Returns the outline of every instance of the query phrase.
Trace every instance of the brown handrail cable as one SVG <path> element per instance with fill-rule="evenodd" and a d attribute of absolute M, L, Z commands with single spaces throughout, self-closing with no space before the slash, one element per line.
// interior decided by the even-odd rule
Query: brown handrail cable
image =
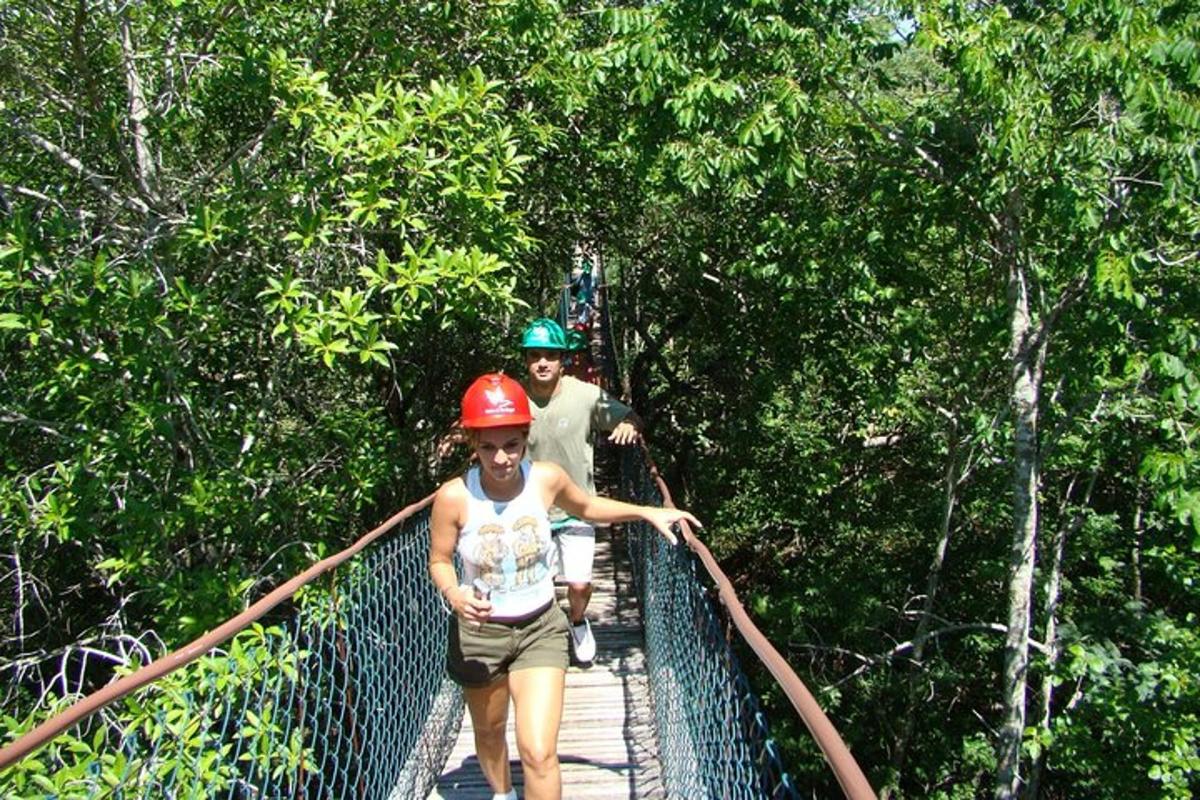
<path fill-rule="evenodd" d="M 405 507 L 342 551 L 319 561 L 275 589 L 237 615 L 179 649 L 91 693 L 57 715 L 44 722 L 0 750 L 0 771 L 7 768 L 110 703 L 165 675 L 190 663 L 237 634 L 319 576 L 339 566 L 394 527 L 428 506 L 435 496 L 431 494 L 422 500 Z"/>
<path fill-rule="evenodd" d="M 699 559 L 717 588 L 720 599 L 738 632 L 779 684 L 822 751 L 844 794 L 850 800 L 876 800 L 877 796 L 842 738 L 806 686 L 783 657 L 752 621 L 740 602 L 729 579 L 721 569 L 705 544 L 694 535 L 688 523 L 681 521 L 680 526 L 686 544 Z M 642 450 L 650 473 L 662 496 L 664 506 L 675 508 L 668 488 L 642 439 Z"/>

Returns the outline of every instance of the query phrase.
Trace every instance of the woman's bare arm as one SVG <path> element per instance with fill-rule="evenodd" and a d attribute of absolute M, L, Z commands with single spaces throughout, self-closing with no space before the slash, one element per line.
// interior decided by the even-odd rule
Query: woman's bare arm
<path fill-rule="evenodd" d="M 546 487 L 551 494 L 553 503 L 574 516 L 594 522 L 609 523 L 632 521 L 645 521 L 657 529 L 670 543 L 675 544 L 677 539 L 670 529 L 672 525 L 684 519 L 698 528 L 702 527 L 699 521 L 687 511 L 649 506 L 636 505 L 607 498 L 590 496 L 576 485 L 561 467 L 549 462 L 538 462 L 538 466 L 543 472 Z"/>
<path fill-rule="evenodd" d="M 429 572 L 435 585 L 455 614 L 469 621 L 482 622 L 490 616 L 491 608 L 490 602 L 476 598 L 469 587 L 460 586 L 453 562 L 453 556 L 462 524 L 462 518 L 466 503 L 465 492 L 461 480 L 456 479 L 443 485 L 435 497 L 430 518 L 430 549 Z"/>

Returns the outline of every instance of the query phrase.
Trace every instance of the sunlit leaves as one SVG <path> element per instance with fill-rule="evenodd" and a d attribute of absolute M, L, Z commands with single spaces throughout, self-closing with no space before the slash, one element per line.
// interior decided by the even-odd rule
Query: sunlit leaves
<path fill-rule="evenodd" d="M 1045 5 L 933 3 L 910 20 L 899 10 L 786 5 L 766 0 L 564 9 L 551 2 L 474 4 L 464 9 L 369 2 L 232 4 L 206 1 L 135 5 L 144 78 L 156 92 L 150 131 L 162 191 L 153 218 L 140 218 L 6 126 L 0 188 L 12 210 L 0 216 L 0 341 L 7 357 L 0 403 L 12 479 L 0 486 L 0 520 L 51 597 L 83 625 L 124 616 L 182 639 L 206 627 L 389 503 L 433 482 L 421 438 L 450 417 L 461 370 L 501 356 L 506 317 L 545 292 L 582 239 L 602 249 L 635 403 L 692 497 L 714 508 L 713 545 L 752 590 L 769 632 L 824 684 L 848 674 L 843 649 L 875 654 L 909 637 L 938 527 L 951 451 L 977 465 L 963 480 L 939 612 L 961 619 L 997 619 L 1009 512 L 1005 288 L 1010 244 L 1028 261 L 1039 318 L 1052 315 L 1063 287 L 1081 286 L 1058 319 L 1046 362 L 1044 527 L 1068 525 L 1079 497 L 1062 494 L 1100 468 L 1087 526 L 1071 542 L 1062 619 L 1093 628 L 1073 636 L 1058 700 L 1064 721 L 1027 739 L 1051 758 L 1059 793 L 1098 796 L 1084 771 L 1110 767 L 1138 787 L 1194 780 L 1188 758 L 1195 659 L 1180 641 L 1195 600 L 1196 449 L 1195 236 L 1200 233 L 1196 21 L 1187 6 L 1071 0 Z M 110 188 L 140 198 L 131 170 L 128 104 L 109 7 L 90 4 L 81 62 L 69 34 L 48 23 L 4 52 L 4 105 L 78 157 Z M 943 643 L 918 666 L 927 691 L 901 786 L 911 796 L 975 795 L 990 768 L 997 640 L 991 634 Z M 826 694 L 861 757 L 884 765 L 892 749 L 900 660 Z M 1113 622 L 1129 593 L 1140 541 L 1144 604 L 1171 609 L 1171 626 Z M 998 243 L 988 214 L 1014 222 L 1015 240 Z M 1111 729 L 1126 740 L 1106 751 L 1092 732 Z M 17 4 L 17 23 L 57 5 Z M 1171 713 L 1136 713 L 1169 695 Z"/>
<path fill-rule="evenodd" d="M 774 595 L 798 591 L 790 580 L 767 587 L 748 573 L 780 575 L 799 564 L 811 567 L 801 582 L 835 595 L 849 581 L 860 591 L 825 615 L 811 603 L 792 613 L 786 602 L 763 604 L 765 620 L 818 675 L 836 683 L 839 658 L 821 649 L 874 650 L 871 630 L 904 639 L 927 568 L 948 459 L 974 463 L 958 497 L 951 548 L 951 590 L 937 604 L 964 616 L 1002 618 L 1004 600 L 972 590 L 1004 579 L 1012 431 L 1006 408 L 1007 284 L 1014 258 L 1029 267 L 1035 321 L 1050 320 L 1043 416 L 1043 537 L 1069 525 L 1075 510 L 1061 495 L 1100 466 L 1089 540 L 1070 544 L 1064 619 L 1076 619 L 1118 602 L 1129 590 L 1133 536 L 1172 543 L 1155 551 L 1142 590 L 1156 602 L 1196 602 L 1186 580 L 1194 475 L 1190 389 L 1166 351 L 1188 364 L 1181 345 L 1163 343 L 1172 320 L 1194 317 L 1197 165 L 1191 108 L 1196 99 L 1195 20 L 1181 6 L 1072 1 L 1047 5 L 941 3 L 908 9 L 858 9 L 846 19 L 827 6 L 811 14 L 769 3 L 666 4 L 604 10 L 605 36 L 596 47 L 614 119 L 626 120 L 612 158 L 635 177 L 622 210 L 635 220 L 609 241 L 610 257 L 630 279 L 627 312 L 648 330 L 631 339 L 635 399 L 649 406 L 696 502 L 714 504 L 714 546 L 747 574 L 746 585 Z M 907 796 L 973 796 L 989 779 L 953 761 L 969 749 L 974 770 L 993 770 L 991 721 L 996 639 L 988 634 L 922 663 L 917 756 L 901 782 Z M 865 701 L 842 705 L 857 733 L 880 726 L 872 705 L 892 707 L 898 666 L 854 685 Z M 1125 749 L 1082 759 L 1118 759 L 1144 791 L 1150 752 Z M 1058 732 L 1036 728 L 1031 740 L 1062 771 Z M 800 398 L 778 422 L 766 412 L 778 390 Z M 1052 791 L 1092 793 L 1061 774 Z M 884 594 L 905 611 L 892 618 L 878 608 Z M 836 581 L 841 557 L 853 560 L 857 573 Z M 945 711 L 952 705 L 978 709 L 977 720 Z M 871 547 L 887 549 L 887 557 L 864 568 Z M 806 488 L 821 489 L 824 502 L 805 506 Z M 1062 736 L 1087 736 L 1083 719 Z M 887 752 L 896 745 L 891 734 L 874 740 Z M 1145 661 L 1121 642 L 1120 658 Z"/>
<path fill-rule="evenodd" d="M 205 248 L 215 248 L 229 228 L 223 222 L 225 209 L 204 204 L 198 207 L 190 224 L 183 228 L 183 233 L 194 241 L 195 245 Z"/>
<path fill-rule="evenodd" d="M 522 183 L 522 167 L 530 157 L 521 153 L 513 126 L 504 118 L 502 84 L 473 67 L 456 80 L 431 80 L 424 88 L 409 87 L 404 80 L 377 81 L 370 91 L 341 100 L 329 91 L 323 75 L 277 53 L 274 65 L 285 93 L 280 99 L 290 119 L 305 120 L 306 139 L 328 167 L 318 174 L 320 208 L 336 202 L 342 213 L 331 214 L 309 210 L 312 200 L 300 206 L 300 228 L 284 237 L 308 250 L 366 233 L 373 241 L 356 273 L 364 284 L 329 289 L 325 295 L 288 295 L 288 303 L 306 305 L 293 324 L 300 341 L 313 349 L 328 366 L 340 355 L 358 353 L 360 361 L 387 365 L 386 353 L 401 346 L 410 327 L 437 317 L 443 327 L 456 317 L 512 307 L 513 275 L 505 257 L 521 252 L 529 242 L 521 227 L 520 213 L 510 207 L 512 191 Z M 267 297 L 282 290 L 270 288 Z"/>
<path fill-rule="evenodd" d="M 457 382 L 461 350 L 481 346 L 455 326 L 495 327 L 496 315 L 521 305 L 513 296 L 534 242 L 524 215 L 549 188 L 526 183 L 535 149 L 559 141 L 558 110 L 542 105 L 543 92 L 585 96 L 562 55 L 572 27 L 554 4 L 490 5 L 468 19 L 360 0 L 319 7 L 273 1 L 248 5 L 186 0 L 126 7 L 89 6 L 65 27 L 57 6 L 22 6 L 4 19 L 13 36 L 0 73 L 6 113 L 86 167 L 91 179 L 7 125 L 0 132 L 8 158 L 0 166 L 0 343 L 6 355 L 0 402 L 7 478 L 0 485 L 0 532 L 48 602 L 24 619 L 30 639 L 10 639 L 14 653 L 61 647 L 103 622 L 104 631 L 156 629 L 172 642 L 198 634 L 307 560 L 317 545 L 338 541 L 383 505 L 431 483 L 421 435 L 403 435 L 404 426 L 441 419 L 440 387 Z M 131 16 L 136 64 L 150 103 L 145 142 L 157 180 L 139 185 L 116 13 Z M 5 592 L 5 615 L 20 620 L 16 590 Z M 136 198 L 154 212 L 137 215 L 120 198 Z"/>

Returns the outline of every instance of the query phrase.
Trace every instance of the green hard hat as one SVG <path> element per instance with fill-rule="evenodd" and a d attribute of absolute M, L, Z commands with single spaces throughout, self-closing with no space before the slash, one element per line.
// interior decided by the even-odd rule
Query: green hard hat
<path fill-rule="evenodd" d="M 576 330 L 572 330 L 566 333 L 566 341 L 567 349 L 572 352 L 580 352 L 588 349 L 588 344 L 586 336 L 580 331 Z"/>
<path fill-rule="evenodd" d="M 532 321 L 525 329 L 522 335 L 521 345 L 522 349 L 540 349 L 563 350 L 567 349 L 566 337 L 562 328 L 556 321 L 543 317 Z"/>

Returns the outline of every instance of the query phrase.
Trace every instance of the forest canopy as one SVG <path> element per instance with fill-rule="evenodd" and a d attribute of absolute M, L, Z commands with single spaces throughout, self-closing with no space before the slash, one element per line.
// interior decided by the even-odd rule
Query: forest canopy
<path fill-rule="evenodd" d="M 517 368 L 516 334 L 529 317 L 553 310 L 564 271 L 582 242 L 603 258 L 623 385 L 681 502 L 709 522 L 705 535 L 764 631 L 814 690 L 875 785 L 887 797 L 1191 797 L 1200 785 L 1200 455 L 1196 452 L 1200 403 L 1200 10 L 1177 0 L 887 4 L 675 1 L 644 3 L 203 0 L 78 2 L 18 0 L 0 6 L 0 529 L 6 725 L 11 736 L 39 721 L 57 700 L 191 639 L 432 487 L 455 466 L 437 455 L 462 387 L 482 369 Z M 767 676 L 758 683 L 796 781 L 818 795 L 836 792 L 815 748 Z"/>

